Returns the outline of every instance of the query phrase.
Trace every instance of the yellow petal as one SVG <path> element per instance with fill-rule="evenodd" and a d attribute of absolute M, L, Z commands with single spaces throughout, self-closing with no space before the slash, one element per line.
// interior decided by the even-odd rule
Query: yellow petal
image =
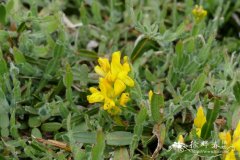
<path fill-rule="evenodd" d="M 125 56 L 123 57 L 124 63 L 128 62 L 128 56 Z"/>
<path fill-rule="evenodd" d="M 106 110 L 112 109 L 115 105 L 114 101 L 108 98 L 106 98 L 104 104 L 103 109 Z"/>
<path fill-rule="evenodd" d="M 130 70 L 130 66 L 128 62 L 128 57 L 126 56 L 124 56 L 123 60 L 124 58 L 123 69 L 123 70 L 128 73 Z"/>
<path fill-rule="evenodd" d="M 223 132 L 219 133 L 219 138 L 224 142 L 227 147 L 230 147 L 232 142 L 231 140 L 231 136 L 230 131 L 226 132 Z"/>
<path fill-rule="evenodd" d="M 106 58 L 100 58 L 99 57 L 98 62 L 103 71 L 106 73 L 110 71 L 110 64 L 108 59 Z"/>
<path fill-rule="evenodd" d="M 108 79 L 102 78 L 100 78 L 99 81 L 99 87 L 101 91 L 102 94 L 107 97 L 112 97 L 114 95 L 113 92 L 114 91 L 111 85 L 107 80 Z"/>
<path fill-rule="evenodd" d="M 98 89 L 97 89 L 94 87 L 90 87 L 89 89 L 91 93 L 94 93 L 99 92 Z"/>
<path fill-rule="evenodd" d="M 204 7 L 196 5 L 194 9 L 193 8 L 192 13 L 196 21 L 200 21 L 207 15 L 207 11 L 202 8 Z"/>
<path fill-rule="evenodd" d="M 198 137 L 201 137 L 201 128 L 196 128 L 196 133 Z"/>
<path fill-rule="evenodd" d="M 125 106 L 126 103 L 130 100 L 129 95 L 129 93 L 122 93 L 120 98 L 120 102 L 119 102 L 121 106 Z"/>
<path fill-rule="evenodd" d="M 230 152 L 226 154 L 225 160 L 236 160 L 236 159 L 235 155 L 234 150 L 231 150 Z"/>
<path fill-rule="evenodd" d="M 130 67 L 129 63 L 124 63 L 123 66 L 123 70 L 128 73 L 130 72 Z"/>
<path fill-rule="evenodd" d="M 103 69 L 99 66 L 95 66 L 95 68 L 94 69 L 97 74 L 103 77 L 106 76 L 107 73 L 103 71 Z"/>
<path fill-rule="evenodd" d="M 236 141 L 240 139 L 240 121 L 239 121 L 237 126 L 233 134 L 233 141 Z"/>
<path fill-rule="evenodd" d="M 194 124 L 196 128 L 202 128 L 202 127 L 206 121 L 206 118 L 204 114 L 203 108 L 204 107 L 200 106 L 197 111 L 197 114 L 195 119 L 194 120 Z"/>
<path fill-rule="evenodd" d="M 148 96 L 150 103 L 153 95 L 153 91 L 151 89 L 148 93 Z"/>
<path fill-rule="evenodd" d="M 184 139 L 182 135 L 179 135 L 178 140 L 179 143 L 184 143 Z"/>
<path fill-rule="evenodd" d="M 104 96 L 99 92 L 95 92 L 97 93 L 93 93 L 92 95 L 87 96 L 87 99 L 89 102 L 90 103 L 102 102 L 104 100 Z"/>
<path fill-rule="evenodd" d="M 124 82 L 127 86 L 133 87 L 134 85 L 134 83 L 133 79 L 130 78 L 127 74 L 127 73 L 122 71 L 122 73 L 121 71 L 118 75 L 118 78 Z"/>
<path fill-rule="evenodd" d="M 122 66 L 120 62 L 120 59 L 121 55 L 120 51 L 116 51 L 118 52 L 114 52 L 112 55 L 111 68 L 111 70 L 112 74 L 117 75 L 121 70 L 122 72 Z"/>
<path fill-rule="evenodd" d="M 126 86 L 121 80 L 117 79 L 114 84 L 114 92 L 115 94 L 113 95 L 117 96 L 121 94 L 126 88 Z"/>
<path fill-rule="evenodd" d="M 240 139 L 238 139 L 238 140 L 233 142 L 233 144 L 234 148 L 239 152 L 240 155 Z"/>
<path fill-rule="evenodd" d="M 110 72 L 108 72 L 107 76 L 106 74 L 106 79 L 110 82 L 115 82 L 115 81 L 117 77 L 117 76 L 113 74 Z"/>

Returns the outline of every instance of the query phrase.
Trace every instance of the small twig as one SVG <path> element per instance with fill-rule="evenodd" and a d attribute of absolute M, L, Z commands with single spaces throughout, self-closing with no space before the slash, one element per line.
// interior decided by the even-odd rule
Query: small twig
<path fill-rule="evenodd" d="M 153 153 L 151 158 L 154 159 L 156 159 L 158 155 L 160 150 L 161 150 L 163 146 L 163 142 L 164 138 L 162 137 L 165 137 L 165 132 L 164 134 L 165 130 L 165 127 L 160 124 L 155 124 L 153 130 L 153 134 L 157 137 L 158 141 L 157 147 L 156 148 L 154 152 L 155 153 Z"/>
<path fill-rule="evenodd" d="M 35 137 L 33 136 L 34 139 L 39 142 L 45 144 L 53 146 L 58 148 L 63 149 L 66 151 L 71 152 L 71 148 L 65 143 L 54 140 L 47 140 L 40 138 Z"/>

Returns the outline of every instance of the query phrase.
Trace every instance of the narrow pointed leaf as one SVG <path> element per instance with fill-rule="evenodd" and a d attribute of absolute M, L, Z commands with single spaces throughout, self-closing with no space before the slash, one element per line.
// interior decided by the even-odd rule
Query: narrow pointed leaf
<path fill-rule="evenodd" d="M 106 141 L 108 145 L 120 146 L 129 145 L 131 142 L 133 135 L 131 132 L 120 131 L 116 131 L 114 132 L 108 133 L 106 136 Z"/>
<path fill-rule="evenodd" d="M 211 135 L 211 131 L 213 130 L 214 124 L 215 121 L 217 117 L 220 110 L 220 108 L 221 102 L 219 100 L 215 100 L 214 107 L 210 109 L 210 107 L 207 111 L 206 122 L 203 126 L 201 132 L 201 138 L 205 139 L 204 140 L 208 139 Z"/>
<path fill-rule="evenodd" d="M 132 63 L 133 62 L 137 59 L 143 55 L 143 53 L 149 50 L 154 49 L 152 50 L 157 50 L 159 46 L 159 44 L 155 41 L 151 39 L 147 38 L 142 38 L 137 44 L 134 48 L 132 53 L 131 56 Z"/>
<path fill-rule="evenodd" d="M 5 24 L 6 20 L 6 9 L 4 5 L 0 4 L 0 23 Z"/>
<path fill-rule="evenodd" d="M 233 89 L 234 95 L 238 103 L 240 103 L 240 83 L 238 82 L 237 81 L 233 87 Z"/>
<path fill-rule="evenodd" d="M 164 115 L 163 111 L 164 107 L 164 98 L 162 94 L 158 94 L 154 93 L 153 94 L 151 101 L 151 114 L 153 119 L 155 123 L 160 123 L 163 118 L 163 113 Z"/>
<path fill-rule="evenodd" d="M 96 145 L 93 147 L 92 152 L 92 160 L 102 160 L 104 159 L 103 155 L 105 147 L 105 138 L 104 134 L 102 130 L 98 130 L 97 135 L 96 137 L 97 141 Z"/>

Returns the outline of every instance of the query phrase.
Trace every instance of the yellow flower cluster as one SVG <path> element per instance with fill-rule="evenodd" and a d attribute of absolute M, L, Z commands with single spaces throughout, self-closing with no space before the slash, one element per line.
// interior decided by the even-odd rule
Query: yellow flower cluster
<path fill-rule="evenodd" d="M 90 89 L 91 95 L 87 96 L 89 103 L 103 102 L 104 103 L 103 108 L 105 110 L 111 115 L 115 115 L 119 114 L 122 110 L 117 106 L 120 106 L 125 107 L 127 102 L 130 100 L 129 95 L 129 93 L 125 92 L 127 86 L 132 87 L 134 86 L 134 81 L 128 75 L 131 70 L 128 60 L 128 58 L 126 55 L 123 59 L 123 63 L 121 63 L 121 53 L 119 51 L 112 53 L 112 59 L 110 64 L 108 58 L 99 58 L 98 61 L 99 65 L 98 65 L 94 68 L 96 73 L 100 75 L 99 82 L 99 89 L 98 89 L 94 87 L 90 87 Z"/>
<path fill-rule="evenodd" d="M 228 152 L 225 156 L 225 160 L 236 160 L 236 159 L 235 155 L 234 150 L 237 150 L 240 156 L 240 121 L 239 121 L 237 126 L 233 134 L 233 137 L 231 137 L 231 135 L 230 131 L 224 132 L 219 133 L 219 137 L 224 143 L 226 147 L 230 149 L 230 151 L 228 151 Z"/>
<path fill-rule="evenodd" d="M 206 118 L 204 113 L 203 108 L 204 107 L 200 106 L 197 111 L 197 114 L 194 120 L 194 125 L 196 128 L 196 133 L 198 136 L 199 138 L 201 135 L 201 130 L 206 121 Z"/>
<path fill-rule="evenodd" d="M 192 14 L 193 14 L 196 21 L 196 22 L 200 22 L 205 16 L 206 18 L 207 12 L 207 11 L 202 8 L 204 7 L 196 5 L 194 9 L 192 10 Z"/>

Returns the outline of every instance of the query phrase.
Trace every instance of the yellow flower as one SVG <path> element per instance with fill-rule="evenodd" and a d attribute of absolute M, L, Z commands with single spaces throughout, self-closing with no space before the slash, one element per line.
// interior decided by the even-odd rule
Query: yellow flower
<path fill-rule="evenodd" d="M 197 111 L 197 114 L 194 120 L 194 125 L 196 128 L 196 132 L 199 137 L 201 136 L 201 130 L 206 121 L 206 118 L 204 114 L 203 108 L 204 107 L 200 106 Z"/>
<path fill-rule="evenodd" d="M 178 142 L 180 143 L 184 143 L 184 139 L 182 135 L 180 134 L 178 138 Z"/>
<path fill-rule="evenodd" d="M 121 80 L 117 79 L 114 84 L 114 95 L 117 96 L 121 94 L 126 88 L 126 86 Z"/>
<path fill-rule="evenodd" d="M 115 94 L 114 95 L 114 91 L 112 85 L 104 78 L 100 78 L 99 81 L 99 87 L 101 91 L 104 96 L 104 97 L 108 97 L 113 98 Z"/>
<path fill-rule="evenodd" d="M 134 82 L 128 75 L 128 74 L 130 71 L 130 66 L 128 62 L 128 57 L 126 56 L 123 58 L 125 63 L 121 64 L 121 55 L 120 51 L 119 51 L 112 53 L 112 59 L 110 64 L 107 58 L 99 58 L 98 60 L 99 64 L 100 65 L 95 67 L 95 72 L 101 76 L 106 78 L 109 82 L 115 82 L 117 79 L 122 81 L 124 84 L 125 85 L 132 87 L 134 86 Z"/>
<path fill-rule="evenodd" d="M 234 148 L 230 150 L 225 156 L 225 160 L 235 160 L 236 158 L 234 152 L 236 150 L 240 153 L 240 121 L 239 121 L 237 126 L 233 134 L 233 139 L 231 136 L 230 131 L 224 132 L 219 133 L 219 137 L 224 143 L 227 148 L 229 148 L 233 147 Z"/>
<path fill-rule="evenodd" d="M 219 137 L 224 143 L 227 147 L 230 147 L 232 142 L 231 141 L 231 136 L 230 131 L 226 132 L 223 132 L 219 133 Z"/>
<path fill-rule="evenodd" d="M 151 89 L 148 93 L 148 96 L 150 103 L 153 95 L 153 91 Z"/>
<path fill-rule="evenodd" d="M 119 103 L 121 106 L 125 107 L 125 104 L 130 100 L 129 95 L 129 93 L 122 93 L 120 98 Z"/>
<path fill-rule="evenodd" d="M 109 110 L 115 107 L 115 102 L 112 100 L 108 98 L 105 98 L 105 101 L 103 107 L 104 110 Z"/>
<path fill-rule="evenodd" d="M 87 99 L 89 102 L 90 103 L 103 102 L 104 101 L 104 97 L 100 91 L 93 87 L 89 87 L 91 88 L 89 89 L 92 94 L 88 96 L 87 95 Z"/>
<path fill-rule="evenodd" d="M 132 87 L 134 86 L 134 82 L 128 75 L 128 74 L 130 70 L 130 66 L 128 62 L 128 59 L 125 55 L 124 60 L 123 66 L 120 62 L 121 53 L 118 51 L 116 52 L 114 52 L 112 56 L 111 66 L 111 70 L 110 74 L 112 75 L 110 76 L 114 78 L 110 80 L 113 80 L 120 79 L 122 82 L 128 86 Z"/>
<path fill-rule="evenodd" d="M 239 121 L 237 126 L 234 132 L 233 137 L 233 145 L 236 150 L 240 153 L 240 121 Z"/>
<path fill-rule="evenodd" d="M 206 18 L 207 12 L 207 11 L 202 8 L 204 7 L 196 5 L 195 4 L 195 8 L 192 10 L 192 14 L 193 14 L 196 21 L 196 22 L 200 22 L 205 16 Z"/>
<path fill-rule="evenodd" d="M 226 154 L 225 160 L 236 160 L 236 159 L 235 155 L 234 150 L 231 150 L 230 152 Z"/>
<path fill-rule="evenodd" d="M 105 58 L 100 58 L 99 57 L 98 62 L 100 66 L 97 66 L 94 68 L 96 73 L 103 77 L 105 77 L 110 70 L 110 67 L 109 60 Z"/>
<path fill-rule="evenodd" d="M 92 94 L 87 96 L 89 103 L 102 102 L 103 102 L 103 104 L 102 108 L 108 112 L 109 114 L 114 115 L 121 113 L 121 109 L 115 104 L 125 107 L 126 103 L 130 100 L 129 95 L 128 93 L 123 93 L 126 89 L 127 86 L 133 87 L 134 85 L 134 81 L 128 75 L 128 74 L 131 70 L 130 65 L 128 61 L 128 57 L 127 56 L 123 57 L 123 63 L 121 63 L 121 53 L 118 51 L 112 54 L 112 58 L 110 63 L 107 58 L 99 58 L 98 61 L 99 65 L 98 65 L 94 68 L 95 72 L 101 76 L 101 78 L 99 78 L 99 89 L 92 87 L 88 88 Z"/>

